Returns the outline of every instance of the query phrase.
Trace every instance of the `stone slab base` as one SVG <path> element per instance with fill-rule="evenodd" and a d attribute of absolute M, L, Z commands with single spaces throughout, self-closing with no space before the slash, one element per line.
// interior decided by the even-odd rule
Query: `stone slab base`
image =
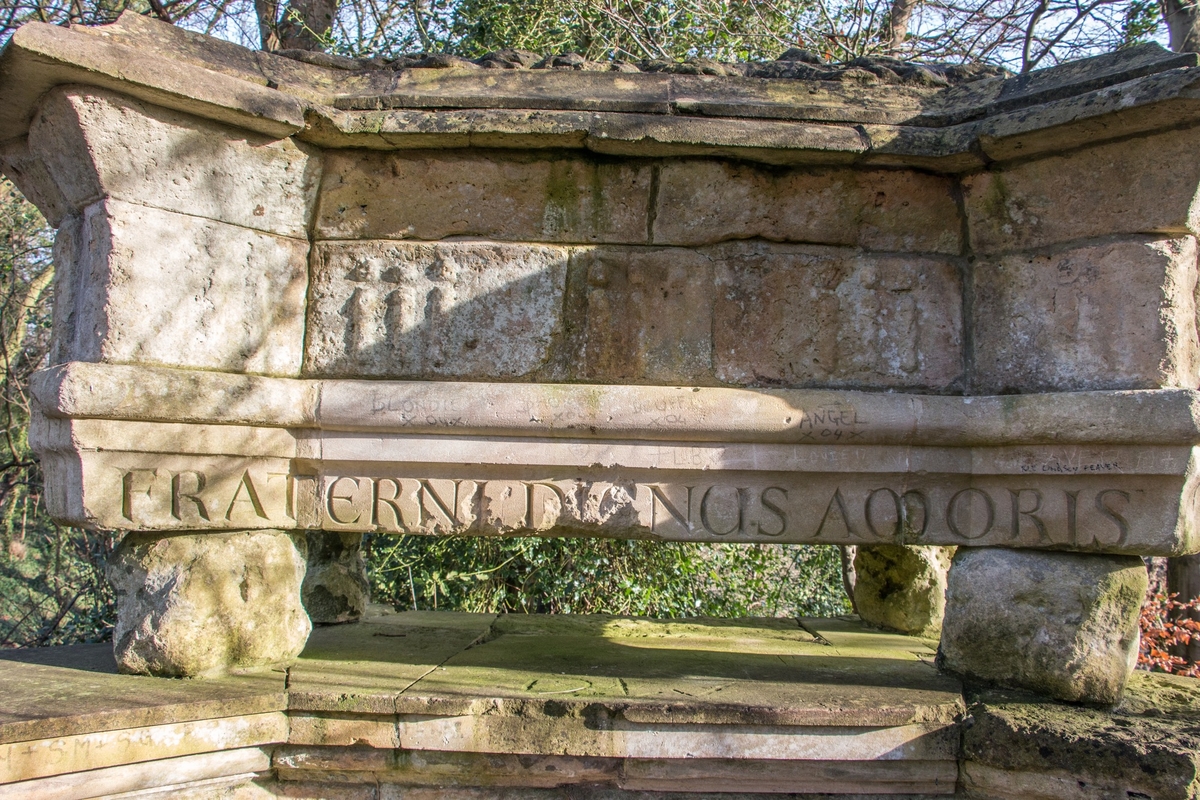
<path fill-rule="evenodd" d="M 1195 798 L 1197 786 L 1195 726 L 1200 705 L 1200 681 L 1138 675 L 1122 710 L 1107 712 L 994 693 L 964 695 L 960 683 L 935 671 L 930 641 L 869 630 L 853 619 L 654 620 L 600 616 L 473 615 L 431 612 L 391 613 L 372 607 L 362 622 L 316 629 L 304 653 L 290 668 L 207 680 L 168 680 L 118 674 L 107 644 L 0 653 L 0 799 L 93 797 L 372 800 L 556 798 L 593 799 L 824 797 L 1017 797 L 1047 776 L 1074 783 L 1072 798 L 1101 798 L 1116 785 L 1157 798 Z"/>

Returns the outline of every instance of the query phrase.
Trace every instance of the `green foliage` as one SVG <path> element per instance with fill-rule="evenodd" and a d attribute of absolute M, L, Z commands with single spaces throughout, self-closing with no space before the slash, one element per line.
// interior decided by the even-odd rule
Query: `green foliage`
<path fill-rule="evenodd" d="M 373 599 L 404 609 L 446 609 L 476 612 L 601 613 L 663 617 L 697 616 L 771 616 L 832 615 L 850 612 L 842 587 L 840 553 L 836 547 L 787 545 L 725 545 L 567 538 L 536 539 L 394 536 L 369 536 L 366 543 Z"/>
<path fill-rule="evenodd" d="M 92 532 L 58 526 L 49 520 L 44 513 L 31 503 L 22 503 L 19 548 L 8 547 L 0 556 L 0 646 L 29 646 L 104 641 L 110 639 L 115 613 L 112 591 L 103 575 L 103 564 L 116 542 L 113 532 Z"/>
<path fill-rule="evenodd" d="M 574 2 L 547 0 L 513 3 L 502 0 L 462 0 L 457 6 L 453 26 L 455 51 L 471 57 L 507 47 L 542 53 L 577 52 L 592 60 L 624 59 L 628 60 L 661 59 L 676 61 L 697 56 L 733 61 L 773 59 L 789 46 L 803 39 L 807 26 L 803 24 L 813 5 L 806 2 L 745 2 L 741 0 L 581 0 Z"/>
<path fill-rule="evenodd" d="M 0 642 L 0 646 L 93 641 L 105 638 L 111 629 L 112 597 L 102 574 L 103 561 L 113 547 L 113 534 L 64 529 L 51 521 L 44 512 L 41 472 L 28 447 L 29 404 L 26 392 L 30 373 L 43 365 L 49 345 L 52 267 L 50 255 L 53 233 L 35 207 L 24 199 L 8 181 L 0 181 L 0 407 Z"/>
<path fill-rule="evenodd" d="M 1122 47 L 1130 46 L 1152 40 L 1163 26 L 1161 7 L 1158 0 L 1130 0 L 1123 8 L 1124 12 L 1121 29 L 1123 36 Z"/>

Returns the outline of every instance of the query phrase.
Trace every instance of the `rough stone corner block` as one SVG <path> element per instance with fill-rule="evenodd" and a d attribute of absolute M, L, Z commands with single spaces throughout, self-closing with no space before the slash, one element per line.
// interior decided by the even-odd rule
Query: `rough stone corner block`
<path fill-rule="evenodd" d="M 865 545 L 856 547 L 853 564 L 855 578 L 853 592 L 854 606 L 860 617 L 869 624 L 908 634 L 936 637 L 941 628 L 945 605 L 947 575 L 955 548 L 947 547 L 894 545 Z"/>
<path fill-rule="evenodd" d="M 211 220 L 111 199 L 87 207 L 77 228 L 66 225 L 55 253 L 58 264 L 54 354 L 59 360 L 141 363 L 293 376 L 300 370 L 307 282 L 306 242 L 265 234 Z"/>
<path fill-rule="evenodd" d="M 1129 236 L 1122 239 L 1088 243 L 1062 249 L 1028 251 L 980 259 L 974 268 L 975 286 L 976 391 L 1006 395 L 1014 392 L 1189 387 L 1195 386 L 1200 375 L 1200 344 L 1196 326 L 1197 246 L 1194 237 Z"/>
<path fill-rule="evenodd" d="M 308 559 L 302 590 L 304 607 L 313 624 L 332 624 L 357 621 L 363 616 L 369 601 L 369 583 L 367 578 L 366 565 L 361 549 L 362 534 L 319 531 L 308 531 L 306 535 Z"/>
<path fill-rule="evenodd" d="M 321 173 L 321 159 L 312 149 L 288 139 L 279 140 L 158 107 L 96 87 L 64 86 L 48 92 L 30 125 L 28 150 L 40 161 L 76 212 L 103 198 L 115 198 L 290 238 L 307 238 L 307 213 L 314 203 Z"/>
<path fill-rule="evenodd" d="M 157 364 L 294 376 L 300 371 L 307 283 L 307 221 L 319 183 L 321 158 L 309 148 L 289 140 L 280 141 L 154 106 L 96 87 L 67 86 L 48 92 L 33 118 L 26 144 L 0 155 L 5 168 L 18 175 L 60 229 L 55 254 L 56 273 L 55 364 L 72 360 Z"/>
<path fill-rule="evenodd" d="M 949 571 L 946 609 L 939 654 L 939 665 L 966 678 L 1034 691 L 1067 701 L 1111 704 L 1119 701 L 1136 662 L 1139 636 L 1138 619 L 1149 581 L 1142 560 L 1132 556 L 1092 555 L 993 548 L 959 549 Z"/>
<path fill-rule="evenodd" d="M 128 534 L 111 558 L 106 572 L 116 591 L 118 618 L 114 635 L 114 650 L 121 672 L 175 677 L 214 676 L 235 669 L 260 668 L 284 664 L 298 656 L 312 627 L 301 603 L 301 587 L 305 572 L 305 546 L 286 532 L 262 530 L 226 533 Z"/>

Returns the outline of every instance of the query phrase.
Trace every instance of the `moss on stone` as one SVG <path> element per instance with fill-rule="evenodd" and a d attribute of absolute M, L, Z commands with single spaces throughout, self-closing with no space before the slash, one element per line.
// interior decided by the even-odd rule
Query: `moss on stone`
<path fill-rule="evenodd" d="M 1194 800 L 1200 796 L 1200 680 L 1139 672 L 1130 679 L 1124 701 L 1114 710 L 1059 703 L 1021 692 L 998 690 L 968 691 L 969 717 L 964 728 L 963 759 L 1012 772 L 1045 772 L 1059 769 L 1074 775 L 1083 783 L 1123 786 L 1131 798 L 1139 794 L 1159 800 Z"/>

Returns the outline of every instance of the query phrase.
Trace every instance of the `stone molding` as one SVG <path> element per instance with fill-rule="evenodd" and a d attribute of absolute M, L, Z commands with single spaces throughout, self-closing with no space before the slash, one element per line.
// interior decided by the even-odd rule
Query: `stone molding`
<path fill-rule="evenodd" d="M 82 83 L 112 89 L 169 108 L 281 138 L 294 135 L 322 146 L 412 147 L 529 146 L 571 147 L 624 155 L 724 154 L 775 163 L 871 163 L 928 167 L 953 173 L 1084 143 L 1200 122 L 1195 55 L 1169 53 L 1152 44 L 1015 78 L 987 78 L 947 88 L 757 78 L 532 70 L 381 69 L 352 70 L 324 67 L 266 53 L 254 53 L 127 12 L 115 25 L 92 29 L 29 24 L 15 34 L 0 63 L 0 143 L 21 137 L 40 96 L 55 85 Z"/>
<path fill-rule="evenodd" d="M 850 392 L 756 391 L 713 388 L 268 379 L 183 371 L 74 363 L 39 374 L 33 392 L 40 409 L 30 440 L 43 456 L 52 487 L 82 486 L 82 492 L 50 491 L 51 513 L 76 524 L 156 530 L 312 529 L 481 535 L 550 532 L 675 540 L 1003 546 L 1169 555 L 1200 549 L 1195 537 L 1195 392 L 1178 390 L 968 398 Z M 235 394 L 243 412 L 224 408 L 200 419 L 188 391 L 215 403 Z M 1119 421 L 1144 419 L 1153 435 Z M 274 407 L 289 408 L 288 416 L 271 417 Z"/>
<path fill-rule="evenodd" d="M 883 392 L 636 385 L 561 384 L 399 380 L 295 379 L 163 367 L 71 362 L 35 373 L 30 388 L 37 406 L 47 417 L 347 431 L 488 436 L 556 437 L 710 442 L 729 437 L 739 442 L 880 444 L 958 447 L 1022 445 L 1184 446 L 1200 445 L 1200 391 L 1188 389 L 1065 392 L 995 396 L 952 396 Z"/>

